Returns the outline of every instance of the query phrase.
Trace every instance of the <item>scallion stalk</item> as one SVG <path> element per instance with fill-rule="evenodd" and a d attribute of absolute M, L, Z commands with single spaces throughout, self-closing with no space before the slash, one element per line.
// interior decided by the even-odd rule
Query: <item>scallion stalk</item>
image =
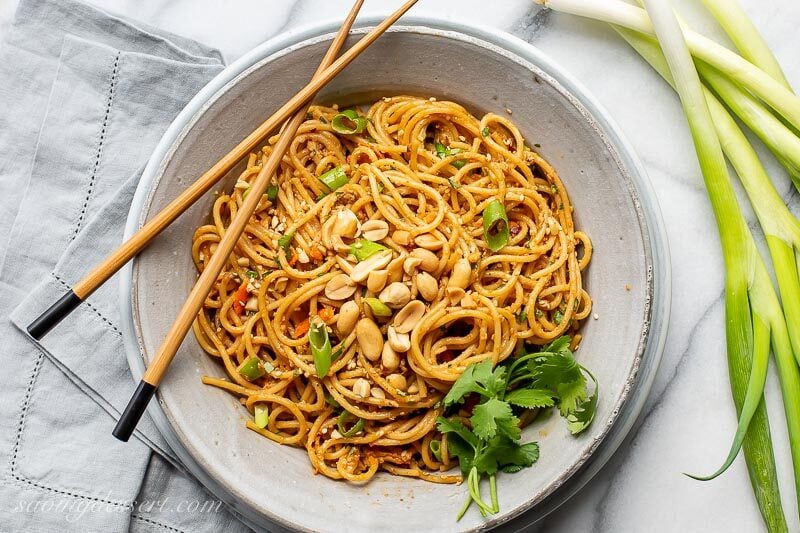
<path fill-rule="evenodd" d="M 788 89 L 791 88 L 779 64 L 761 35 L 736 0 L 701 0 L 707 9 L 720 25 L 744 58 L 761 69 Z"/>
<path fill-rule="evenodd" d="M 744 399 L 736 405 L 741 407 L 740 423 L 726 464 L 715 475 L 721 473 L 735 456 L 761 403 L 768 352 L 767 340 L 771 335 L 779 370 L 786 373 L 781 378 L 791 442 L 797 442 L 794 428 L 800 420 L 796 395 L 800 392 L 800 384 L 781 307 L 770 281 L 768 273 L 740 210 L 730 183 L 720 143 L 741 146 L 730 126 L 740 133 L 732 121 L 718 120 L 719 111 L 707 98 L 711 93 L 704 92 L 678 22 L 669 4 L 652 0 L 646 0 L 645 4 L 651 17 L 689 123 L 703 174 L 718 224 L 726 268 L 726 323 L 729 358 L 734 388 L 734 372 L 742 370 L 740 362 L 753 357 Z M 781 506 L 774 477 L 755 477 L 751 476 L 765 518 L 774 517 L 763 511 Z M 800 463 L 793 444 L 792 450 L 797 480 Z M 739 390 L 733 393 L 741 397 L 743 382 L 738 379 Z M 722 113 L 730 119 L 723 107 Z"/>
<path fill-rule="evenodd" d="M 354 436 L 363 430 L 365 423 L 364 419 L 360 418 L 345 410 L 337 417 L 337 427 L 339 431 L 344 438 L 349 438 Z M 344 426 L 350 418 L 356 418 L 356 423 L 348 429 Z"/>
<path fill-rule="evenodd" d="M 685 39 L 685 44 L 695 58 L 704 61 L 752 92 L 770 106 L 796 128 L 800 130 L 800 99 L 781 83 L 739 55 L 704 36 L 687 29 L 682 35 Z M 569 13 L 594 19 L 625 27 L 649 35 L 654 35 L 653 26 L 647 12 L 640 8 L 620 0 L 534 0 L 535 2 L 557 11 Z"/>

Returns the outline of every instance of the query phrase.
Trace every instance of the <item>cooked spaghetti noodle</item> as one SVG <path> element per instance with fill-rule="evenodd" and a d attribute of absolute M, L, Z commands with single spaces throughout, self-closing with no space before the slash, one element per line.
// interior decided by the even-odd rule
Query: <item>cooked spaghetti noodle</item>
<path fill-rule="evenodd" d="M 380 470 L 442 483 L 460 482 L 461 476 L 446 473 L 457 461 L 447 453 L 447 440 L 435 430 L 443 396 L 468 364 L 484 360 L 504 361 L 523 343 L 542 345 L 564 334 L 573 334 L 573 347 L 579 342 L 578 323 L 589 315 L 592 303 L 580 280 L 592 254 L 589 238 L 574 227 L 569 197 L 553 168 L 525 143 L 519 130 L 507 117 L 489 113 L 478 119 L 456 103 L 407 96 L 380 99 L 366 111 L 366 120 L 352 112 L 343 118 L 337 107 L 312 107 L 246 229 L 193 326 L 201 348 L 222 362 L 231 381 L 204 376 L 203 382 L 233 392 L 257 419 L 246 422 L 249 428 L 278 443 L 304 447 L 315 471 L 335 479 L 364 482 Z M 198 269 L 202 271 L 277 139 L 275 135 L 260 152 L 252 154 L 231 193 L 217 196 L 210 223 L 197 229 L 191 250 Z M 310 329 L 329 340 L 329 370 L 321 377 L 308 339 Z M 488 230 L 483 226 L 489 209 L 502 215 L 488 222 L 497 224 Z M 431 440 L 439 441 L 436 455 L 431 451 Z"/>

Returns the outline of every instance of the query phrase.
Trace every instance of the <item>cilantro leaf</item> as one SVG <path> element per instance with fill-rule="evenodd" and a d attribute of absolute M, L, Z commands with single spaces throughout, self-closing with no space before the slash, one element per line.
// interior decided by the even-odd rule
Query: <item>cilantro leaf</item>
<path fill-rule="evenodd" d="M 448 434 L 448 450 L 450 455 L 458 458 L 461 471 L 465 478 L 474 464 L 476 449 L 479 445 L 479 441 L 477 437 L 458 420 L 450 420 L 440 417 L 437 420 L 437 426 L 439 431 L 444 434 Z"/>
<path fill-rule="evenodd" d="M 488 397 L 496 396 L 505 388 L 506 382 L 504 377 L 506 369 L 501 366 L 493 370 L 493 363 L 491 359 L 485 359 L 479 363 L 469 365 L 454 384 L 444 399 L 445 407 L 461 401 L 468 393 L 477 393 L 483 396 Z"/>
<path fill-rule="evenodd" d="M 548 389 L 524 388 L 526 389 L 517 389 L 510 392 L 505 396 L 505 400 L 510 404 L 529 409 L 538 408 L 550 407 L 554 405 L 553 393 Z"/>
<path fill-rule="evenodd" d="M 522 445 L 515 441 L 501 436 L 491 440 L 483 452 L 475 458 L 474 465 L 480 474 L 494 475 L 498 469 L 510 468 L 515 472 L 532 465 L 539 458 L 539 448 L 536 442 L 527 443 Z"/>
<path fill-rule="evenodd" d="M 509 424 L 518 423 L 517 417 L 513 415 L 510 405 L 506 402 L 493 397 L 485 402 L 477 405 L 474 409 L 473 414 L 470 420 L 472 424 L 475 435 L 482 439 L 487 440 L 493 438 L 498 432 L 500 428 L 498 423 L 502 423 L 502 429 L 503 433 L 509 432 Z M 517 426 L 517 439 L 519 430 Z"/>
<path fill-rule="evenodd" d="M 437 426 L 439 431 L 444 434 L 449 433 L 453 433 L 459 436 L 466 443 L 474 449 L 479 445 L 478 439 L 460 420 L 454 419 L 448 419 L 441 417 L 437 417 Z"/>
<path fill-rule="evenodd" d="M 592 394 L 587 400 L 580 403 L 576 409 L 566 415 L 568 428 L 573 435 L 580 433 L 590 425 L 594 417 L 596 411 L 598 396 L 598 384 L 595 377 L 589 371 L 582 367 L 585 372 L 589 374 L 594 383 L 594 389 Z"/>
<path fill-rule="evenodd" d="M 585 378 L 581 375 L 580 379 L 572 382 L 559 384 L 556 389 L 559 399 L 559 410 L 562 416 L 567 416 L 576 410 L 587 398 L 586 383 Z"/>
<path fill-rule="evenodd" d="M 555 390 L 562 384 L 584 380 L 579 365 L 569 351 L 564 352 L 558 352 L 544 353 L 530 360 L 528 364 L 528 370 L 532 377 L 533 386 L 537 388 L 544 388 Z"/>

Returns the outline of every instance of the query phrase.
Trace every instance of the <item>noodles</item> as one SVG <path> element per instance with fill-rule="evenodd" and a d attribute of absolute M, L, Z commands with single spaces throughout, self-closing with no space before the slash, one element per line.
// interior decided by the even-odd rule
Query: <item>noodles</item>
<path fill-rule="evenodd" d="M 331 478 L 363 483 L 379 470 L 441 483 L 459 482 L 462 477 L 445 472 L 457 463 L 447 452 L 447 439 L 435 430 L 442 398 L 467 365 L 490 358 L 495 364 L 509 357 L 524 343 L 541 345 L 569 333 L 578 344 L 577 326 L 591 311 L 591 301 L 580 280 L 592 254 L 589 238 L 574 228 L 570 200 L 553 168 L 528 146 L 516 126 L 505 117 L 489 113 L 480 120 L 455 103 L 402 96 L 379 100 L 365 113 L 368 120 L 327 107 L 312 107 L 240 240 L 193 326 L 201 348 L 222 362 L 231 381 L 204 377 L 203 382 L 236 394 L 251 413 L 266 409 L 268 414 L 246 426 L 276 442 L 304 447 L 315 471 Z M 209 224 L 197 229 L 191 246 L 195 263 L 202 272 L 276 140 L 274 136 L 259 153 L 252 154 L 232 193 L 217 196 Z M 316 369 L 330 367 L 320 381 Z"/>

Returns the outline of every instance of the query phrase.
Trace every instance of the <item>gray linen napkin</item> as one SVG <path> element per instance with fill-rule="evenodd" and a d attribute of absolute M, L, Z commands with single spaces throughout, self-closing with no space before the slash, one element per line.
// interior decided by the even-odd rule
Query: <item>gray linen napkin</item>
<path fill-rule="evenodd" d="M 169 123 L 190 98 L 223 67 L 220 54 L 197 43 L 142 26 L 72 0 L 23 0 L 0 52 L 0 324 L 2 383 L 0 394 L 0 526 L 3 531 L 154 531 L 239 531 L 246 530 L 196 482 L 164 459 L 175 460 L 150 420 L 143 420 L 136 438 L 123 445 L 109 434 L 134 386 L 120 340 L 117 283 L 113 279 L 37 345 L 23 332 L 26 325 L 95 263 L 121 242 L 123 225 L 142 166 Z"/>

